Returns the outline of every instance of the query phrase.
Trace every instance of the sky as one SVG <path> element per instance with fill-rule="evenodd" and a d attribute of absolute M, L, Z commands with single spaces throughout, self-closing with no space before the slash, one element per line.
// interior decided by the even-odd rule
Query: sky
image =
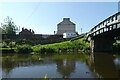
<path fill-rule="evenodd" d="M 20 26 L 20 32 L 22 29 L 22 27 L 29 29 L 33 29 L 36 35 L 37 34 L 54 34 L 54 31 L 57 31 L 57 24 L 61 22 L 63 19 L 64 18 L 70 18 L 70 20 L 76 24 L 76 31 L 80 34 L 82 28 L 82 33 L 88 32 L 92 28 L 99 23 L 110 16 L 118 12 L 118 2 L 0 2 L 0 23 L 4 23 L 4 19 L 8 16 L 12 18 L 12 21 L 14 21 L 15 25 Z"/>

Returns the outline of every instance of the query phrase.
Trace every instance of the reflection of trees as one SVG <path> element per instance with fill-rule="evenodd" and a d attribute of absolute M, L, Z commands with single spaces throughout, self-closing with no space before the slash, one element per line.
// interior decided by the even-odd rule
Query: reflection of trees
<path fill-rule="evenodd" d="M 94 58 L 93 56 L 91 60 L 91 57 L 89 61 L 88 60 L 90 68 L 94 71 L 92 72 L 95 72 L 97 76 L 97 77 L 110 78 L 118 78 L 118 75 L 117 70 L 113 61 L 114 57 L 110 54 L 104 53 L 105 54 L 101 53 L 102 54 L 98 53 L 100 54 L 94 53 Z M 91 61 L 92 60 L 94 61 Z"/>
<path fill-rule="evenodd" d="M 73 71 L 74 73 L 75 67 L 75 61 L 71 60 L 73 61 L 69 60 L 58 60 L 56 61 L 57 67 L 57 71 L 63 75 L 63 78 L 67 78 Z"/>
<path fill-rule="evenodd" d="M 2 68 L 5 72 L 6 73 L 5 77 L 7 77 L 11 71 L 15 66 L 13 62 L 8 58 L 1 60 L 3 61 L 2 64 Z"/>
<path fill-rule="evenodd" d="M 5 76 L 3 77 L 9 77 L 10 74 L 13 68 L 14 69 L 16 67 L 21 67 L 22 66 L 23 67 L 28 66 L 37 65 L 43 63 L 42 59 L 41 61 L 36 59 L 34 59 L 31 57 L 30 56 L 26 57 L 15 55 L 13 56 L 4 56 L 2 60 L 2 69 L 5 73 Z"/>

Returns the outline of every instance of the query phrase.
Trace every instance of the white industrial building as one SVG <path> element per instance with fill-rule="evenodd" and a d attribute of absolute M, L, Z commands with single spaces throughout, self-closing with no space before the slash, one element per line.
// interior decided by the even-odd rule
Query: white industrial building
<path fill-rule="evenodd" d="M 58 24 L 57 25 L 57 34 L 63 35 L 61 34 L 65 33 L 67 34 L 68 33 L 75 33 L 76 31 L 76 26 L 72 21 L 71 23 L 70 18 L 63 18 L 63 21 Z"/>
<path fill-rule="evenodd" d="M 63 38 L 72 38 L 77 36 L 77 34 L 76 33 L 72 33 L 66 32 L 68 33 L 63 33 Z"/>

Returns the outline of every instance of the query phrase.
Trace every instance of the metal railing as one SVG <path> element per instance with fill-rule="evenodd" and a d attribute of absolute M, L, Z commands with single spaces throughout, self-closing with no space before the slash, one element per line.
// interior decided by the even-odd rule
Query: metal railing
<path fill-rule="evenodd" d="M 120 12 L 117 13 L 109 17 L 103 21 L 101 22 L 93 28 L 90 30 L 89 34 L 93 36 L 95 36 L 99 34 L 103 33 L 107 31 L 110 31 L 111 30 L 120 28 Z"/>

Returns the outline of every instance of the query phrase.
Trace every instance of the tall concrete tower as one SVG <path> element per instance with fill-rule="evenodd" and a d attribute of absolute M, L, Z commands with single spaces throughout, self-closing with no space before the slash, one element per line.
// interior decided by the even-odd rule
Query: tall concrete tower
<path fill-rule="evenodd" d="M 73 33 L 76 32 L 76 26 L 72 21 L 71 23 L 70 18 L 63 18 L 63 21 L 58 24 L 57 25 L 57 34 L 61 34 L 69 32 L 69 33 Z"/>

